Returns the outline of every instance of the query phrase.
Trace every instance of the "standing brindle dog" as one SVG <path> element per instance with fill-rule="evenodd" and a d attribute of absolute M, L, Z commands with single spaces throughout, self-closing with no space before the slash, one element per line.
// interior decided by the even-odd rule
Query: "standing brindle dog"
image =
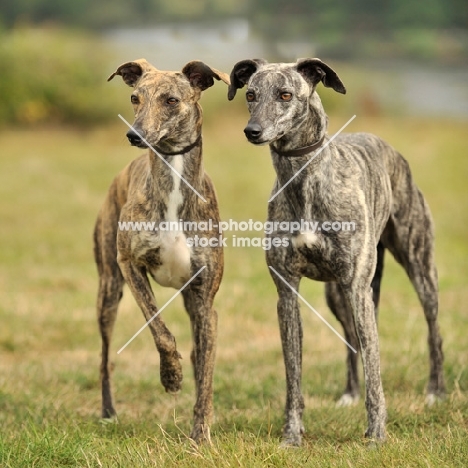
<path fill-rule="evenodd" d="M 256 145 L 269 144 L 273 163 L 277 176 L 273 191 L 274 195 L 308 162 L 307 167 L 269 203 L 268 220 L 291 222 L 301 220 L 355 222 L 356 231 L 272 232 L 269 237 L 288 237 L 290 246 L 273 248 L 267 251 L 267 261 L 296 291 L 303 276 L 326 283 L 326 295 L 329 306 L 344 328 L 346 339 L 354 348 L 361 350 L 364 372 L 368 421 L 366 436 L 378 441 L 385 438 L 386 409 L 380 374 L 379 346 L 375 314 L 378 303 L 383 265 L 384 250 L 388 249 L 406 271 L 422 303 L 429 331 L 430 373 L 427 397 L 429 404 L 444 394 L 442 341 L 437 321 L 438 309 L 437 271 L 434 262 L 434 234 L 429 208 L 413 180 L 406 160 L 392 147 L 374 135 L 363 133 L 342 135 L 327 146 L 327 117 L 315 89 L 319 82 L 343 94 L 347 91 L 338 76 L 328 65 L 317 59 L 302 59 L 293 64 L 270 64 L 262 60 L 245 60 L 236 64 L 231 73 L 230 100 L 234 98 L 237 89 L 245 86 L 250 118 L 244 131 L 249 141 Z M 271 271 L 279 296 L 277 308 L 286 371 L 287 389 L 283 443 L 287 445 L 300 445 L 304 430 L 302 419 L 304 404 L 301 392 L 302 330 L 297 296 L 275 272 Z M 348 383 L 340 403 L 349 404 L 358 398 L 357 363 L 355 353 L 348 351 Z M 321 153 L 311 161 L 317 148 L 322 148 Z"/>
<path fill-rule="evenodd" d="M 219 224 L 218 206 L 213 185 L 203 168 L 201 135 L 202 123 L 202 111 L 198 102 L 202 91 L 212 86 L 215 78 L 229 84 L 228 76 L 197 61 L 188 63 L 181 72 L 159 71 L 143 59 L 121 65 L 109 79 L 120 74 L 126 84 L 134 88 L 131 97 L 136 121 L 126 135 L 132 145 L 142 148 L 152 147 L 164 158 L 167 164 L 150 148 L 146 154 L 131 162 L 113 181 L 97 220 L 94 233 L 95 257 L 99 272 L 98 319 L 102 342 L 101 382 L 102 386 L 102 418 L 113 418 L 116 414 L 111 397 L 110 378 L 109 346 L 124 283 L 128 285 L 147 322 L 157 313 L 158 309 L 147 274 L 161 285 L 180 289 L 200 268 L 206 267 L 182 292 L 185 307 L 190 318 L 194 345 L 191 355 L 196 387 L 196 400 L 191 438 L 197 442 L 210 438 L 209 425 L 213 410 L 213 377 L 217 328 L 217 316 L 212 304 L 223 274 L 223 254 L 221 245 L 213 247 L 188 246 L 187 238 L 194 236 L 212 238 L 220 236 L 219 230 L 194 232 L 185 229 L 185 222 L 198 223 L 213 220 L 213 226 Z M 160 379 L 167 392 L 176 394 L 181 388 L 182 370 L 175 340 L 159 315 L 148 324 L 160 355 Z M 118 230 L 118 222 L 148 222 L 177 224 L 181 219 L 184 223 L 182 230 Z M 198 193 L 186 184 L 172 169 L 176 170 Z"/>

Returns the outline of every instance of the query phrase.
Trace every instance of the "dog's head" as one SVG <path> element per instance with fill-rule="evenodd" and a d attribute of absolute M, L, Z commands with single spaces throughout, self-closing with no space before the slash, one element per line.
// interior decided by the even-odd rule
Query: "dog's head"
<path fill-rule="evenodd" d="M 214 85 L 214 79 L 230 84 L 228 75 L 213 68 L 199 61 L 193 61 L 186 64 L 180 72 L 160 71 L 143 59 L 133 61 L 122 64 L 107 80 L 111 81 L 116 75 L 122 76 L 123 81 L 129 86 L 134 88 L 130 98 L 134 109 L 135 119 L 131 129 L 127 132 L 127 137 L 132 145 L 144 148 L 150 145 L 170 153 L 178 151 L 194 142 L 200 133 L 202 116 L 200 107 L 198 103 L 202 91 Z"/>
<path fill-rule="evenodd" d="M 324 86 L 329 87 L 340 93 L 346 94 L 346 89 L 337 74 L 327 65 L 319 59 L 301 59 L 294 63 L 282 63 L 270 64 L 260 59 L 239 61 L 234 67 L 231 73 L 231 82 L 228 93 L 228 99 L 232 101 L 238 89 L 247 86 L 246 98 L 251 118 L 244 131 L 249 141 L 257 145 L 268 144 L 278 140 L 300 125 L 317 106 L 321 106 L 320 101 L 315 91 L 318 84 L 322 82 Z"/>

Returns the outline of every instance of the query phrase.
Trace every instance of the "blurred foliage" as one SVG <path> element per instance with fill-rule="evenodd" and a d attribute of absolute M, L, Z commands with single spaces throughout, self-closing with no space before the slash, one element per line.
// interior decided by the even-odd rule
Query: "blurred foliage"
<path fill-rule="evenodd" d="M 118 26 L 135 26 L 162 21 L 182 19 L 205 19 L 242 14 L 248 11 L 249 0 L 134 0 L 130 2 L 123 0 L 102 0 L 98 2 L 91 0 L 81 0 L 77 2 L 66 2 L 62 0 L 16 0 L 8 3 L 3 0 L 0 4 L 0 19 L 8 27 L 21 23 L 34 23 L 55 22 L 93 28 L 106 28 Z"/>
<path fill-rule="evenodd" d="M 348 0 L 135 0 L 131 2 L 120 0 L 65 2 L 61 0 L 0 0 L 0 58 L 4 64 L 0 79 L 2 102 L 0 109 L 0 125 L 12 124 L 77 123 L 84 125 L 112 119 L 122 108 L 118 87 L 106 87 L 105 79 L 112 70 L 109 66 L 111 54 L 103 44 L 99 31 L 110 28 L 152 25 L 181 21 L 205 24 L 219 20 L 236 17 L 246 18 L 270 60 L 287 60 L 282 54 L 284 40 L 288 51 L 292 50 L 290 43 L 296 41 L 299 48 L 304 43 L 322 57 L 338 60 L 370 57 L 384 60 L 402 57 L 422 58 L 428 61 L 437 60 L 458 64 L 468 57 L 468 11 L 464 0 L 427 0 L 424 5 L 415 0 Z M 336 96 L 324 94 L 329 109 L 333 110 Z M 216 105 L 213 92 L 213 99 L 205 98 L 206 106 Z"/>
<path fill-rule="evenodd" d="M 178 19 L 202 20 L 230 16 L 246 16 L 255 23 L 267 23 L 278 26 L 276 33 L 281 35 L 295 23 L 295 32 L 301 34 L 319 29 L 324 31 L 328 28 L 350 31 L 369 30 L 382 31 L 403 28 L 468 28 L 468 11 L 465 0 L 381 0 L 377 3 L 373 0 L 174 0 L 112 0 L 68 2 L 61 0 L 14 0 L 0 3 L 0 20 L 9 27 L 22 22 L 35 23 L 56 22 L 96 28 L 102 28 L 124 25 L 151 24 Z"/>
<path fill-rule="evenodd" d="M 299 34 L 319 28 L 325 30 L 330 28 L 348 31 L 371 30 L 386 32 L 393 29 L 406 28 L 468 28 L 468 11 L 465 0 L 427 0 L 423 2 L 416 0 L 350 0 L 346 1 L 340 0 L 135 0 L 131 2 L 124 0 L 81 0 L 77 2 L 66 2 L 62 0 L 23 0 L 7 1 L 3 0 L 0 4 L 0 21 L 9 27 L 22 22 L 36 23 L 55 22 L 94 28 L 105 28 L 124 25 L 133 26 L 178 19 L 207 20 L 234 15 L 248 17 L 254 25 L 267 23 L 278 26 L 274 33 L 281 35 L 294 23 L 294 33 Z M 293 22 L 288 20 L 294 18 Z"/>
<path fill-rule="evenodd" d="M 104 89 L 106 83 L 105 78 L 109 73 L 108 63 L 103 63 L 102 57 L 106 56 L 102 46 L 90 36 L 75 32 L 44 29 L 24 29 L 20 28 L 9 32 L 0 33 L 0 60 L 3 65 L 0 77 L 0 90 L 2 97 L 2 106 L 0 106 L 0 124 L 14 124 L 69 123 L 91 124 L 108 119 L 111 114 L 114 118 L 118 111 L 114 103 L 112 87 Z"/>
<path fill-rule="evenodd" d="M 221 21 L 234 18 L 248 19 L 251 30 L 263 43 L 270 57 L 281 58 L 278 53 L 278 43 L 286 42 L 308 43 L 320 48 L 320 55 L 341 59 L 360 58 L 365 57 L 387 59 L 406 57 L 427 60 L 440 60 L 455 63 L 468 58 L 468 11 L 465 0 L 427 0 L 423 3 L 419 0 L 295 0 L 135 0 L 131 2 L 124 0 L 81 0 L 77 3 L 57 0 L 0 0 L 0 25 L 8 29 L 24 25 L 52 25 L 69 26 L 98 31 L 120 28 L 136 28 L 189 22 L 203 24 L 219 23 L 223 27 Z"/>

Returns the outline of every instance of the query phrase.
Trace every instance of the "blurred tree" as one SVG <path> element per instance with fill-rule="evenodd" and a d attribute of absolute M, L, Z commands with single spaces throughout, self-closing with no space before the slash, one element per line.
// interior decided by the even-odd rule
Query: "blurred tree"
<path fill-rule="evenodd" d="M 197 20 L 242 15 L 265 28 L 269 23 L 273 31 L 280 35 L 294 33 L 301 34 L 312 29 L 329 29 L 359 32 L 368 31 L 384 32 L 394 29 L 413 28 L 468 28 L 468 9 L 465 0 L 379 0 L 261 0 L 135 0 L 131 3 L 126 0 L 82 0 L 78 1 L 50 0 L 0 0 L 0 20 L 9 28 L 19 21 L 32 23 L 55 22 L 94 28 L 114 27 L 118 25 L 133 26 L 171 20 Z"/>
<path fill-rule="evenodd" d="M 442 28 L 448 26 L 450 20 L 447 9 L 447 3 L 440 0 L 426 0 L 422 2 L 403 0 L 390 0 L 391 4 L 386 16 L 388 22 L 387 26 L 391 28 L 432 28 Z"/>
<path fill-rule="evenodd" d="M 449 19 L 448 26 L 459 28 L 468 29 L 468 6 L 466 0 L 447 0 L 445 4 L 447 12 Z"/>

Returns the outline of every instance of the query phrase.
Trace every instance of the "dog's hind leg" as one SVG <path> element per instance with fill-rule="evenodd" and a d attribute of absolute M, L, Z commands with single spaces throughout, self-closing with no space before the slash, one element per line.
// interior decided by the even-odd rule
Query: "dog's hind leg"
<path fill-rule="evenodd" d="M 95 258 L 98 267 L 99 279 L 99 285 L 97 303 L 97 311 L 99 328 L 102 340 L 102 350 L 100 371 L 102 398 L 102 418 L 109 419 L 114 417 L 116 413 L 113 405 L 110 380 L 111 372 L 111 364 L 109 360 L 109 349 L 113 330 L 117 313 L 118 305 L 122 295 L 124 280 L 117 263 L 117 256 L 115 243 L 110 242 L 106 245 L 106 240 L 113 238 L 106 233 L 102 234 L 102 224 L 99 218 L 95 228 L 94 239 Z"/>
<path fill-rule="evenodd" d="M 442 340 L 437 319 L 438 315 L 438 282 L 437 271 L 434 259 L 434 240 L 433 227 L 430 212 L 419 191 L 418 210 L 409 210 L 403 220 L 399 217 L 395 222 L 391 217 L 387 225 L 382 238 L 386 245 L 397 261 L 403 266 L 417 293 L 423 308 L 428 327 L 428 338 L 430 369 L 429 381 L 427 389 L 427 403 L 431 404 L 445 395 L 445 388 L 443 372 L 443 361 Z"/>
<path fill-rule="evenodd" d="M 381 280 L 382 280 L 384 265 L 384 261 L 385 247 L 382 242 L 379 241 L 377 248 L 377 261 L 376 268 L 373 279 L 371 283 L 372 292 L 372 296 L 374 304 L 376 321 L 377 323 L 378 317 L 378 310 L 380 299 Z"/>

